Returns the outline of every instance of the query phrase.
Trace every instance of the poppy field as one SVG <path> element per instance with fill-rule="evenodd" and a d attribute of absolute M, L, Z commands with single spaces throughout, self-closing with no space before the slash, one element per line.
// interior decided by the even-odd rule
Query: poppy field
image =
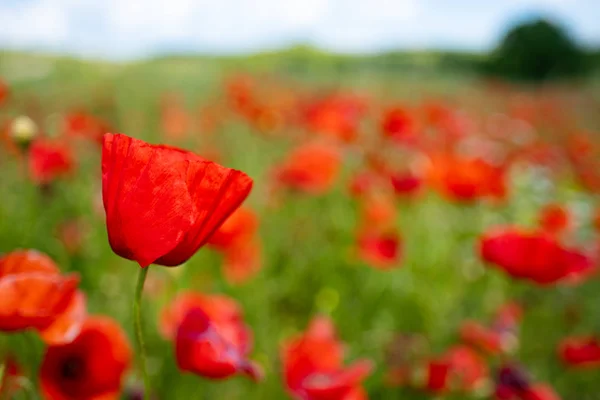
<path fill-rule="evenodd" d="M 577 84 L 517 85 L 446 73 L 405 74 L 364 70 L 334 71 L 317 64 L 301 70 L 272 69 L 256 60 L 166 58 L 126 65 L 7 53 L 0 60 L 0 399 L 97 400 L 122 399 L 276 399 L 329 400 L 394 399 L 600 400 L 600 85 L 593 77 Z"/>

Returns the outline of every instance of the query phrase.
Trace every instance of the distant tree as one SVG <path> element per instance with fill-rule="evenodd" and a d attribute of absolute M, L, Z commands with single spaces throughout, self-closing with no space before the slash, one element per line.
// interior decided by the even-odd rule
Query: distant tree
<path fill-rule="evenodd" d="M 486 66 L 487 73 L 512 79 L 535 81 L 542 81 L 550 79 L 577 77 L 584 74 L 588 68 L 589 57 L 560 26 L 544 19 L 540 19 L 518 25 L 509 30 L 499 45 L 492 53 Z"/>

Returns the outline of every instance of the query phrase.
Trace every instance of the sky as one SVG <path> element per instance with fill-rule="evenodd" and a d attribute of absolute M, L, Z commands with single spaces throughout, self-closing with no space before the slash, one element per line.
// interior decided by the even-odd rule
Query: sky
<path fill-rule="evenodd" d="M 493 47 L 503 32 L 514 22 L 540 15 L 557 20 L 577 39 L 589 46 L 600 46 L 600 0 L 221 0 L 0 0 L 0 48 L 36 50 L 68 53 L 86 57 L 117 59 L 130 59 L 165 53 L 191 52 L 220 54 L 233 53 L 246 53 L 279 48 L 295 44 L 308 44 L 332 51 L 347 53 L 377 52 L 388 49 L 446 49 L 484 51 Z"/>

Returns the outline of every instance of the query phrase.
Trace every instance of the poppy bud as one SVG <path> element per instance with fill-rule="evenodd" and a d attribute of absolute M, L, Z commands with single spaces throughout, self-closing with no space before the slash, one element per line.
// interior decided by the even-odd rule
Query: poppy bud
<path fill-rule="evenodd" d="M 19 116 L 13 120 L 10 129 L 10 135 L 13 141 L 20 147 L 25 151 L 36 136 L 37 136 L 39 131 L 36 123 L 32 119 L 27 116 Z"/>

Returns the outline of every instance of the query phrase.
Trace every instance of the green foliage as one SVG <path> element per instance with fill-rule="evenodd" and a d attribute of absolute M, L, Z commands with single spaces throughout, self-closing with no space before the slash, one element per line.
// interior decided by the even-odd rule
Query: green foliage
<path fill-rule="evenodd" d="M 500 44 L 492 53 L 486 66 L 486 72 L 499 76 L 511 79 L 534 81 L 543 81 L 551 79 L 580 77 L 588 71 L 590 61 L 585 52 L 569 36 L 564 29 L 550 21 L 542 19 L 521 24 L 509 30 Z"/>

